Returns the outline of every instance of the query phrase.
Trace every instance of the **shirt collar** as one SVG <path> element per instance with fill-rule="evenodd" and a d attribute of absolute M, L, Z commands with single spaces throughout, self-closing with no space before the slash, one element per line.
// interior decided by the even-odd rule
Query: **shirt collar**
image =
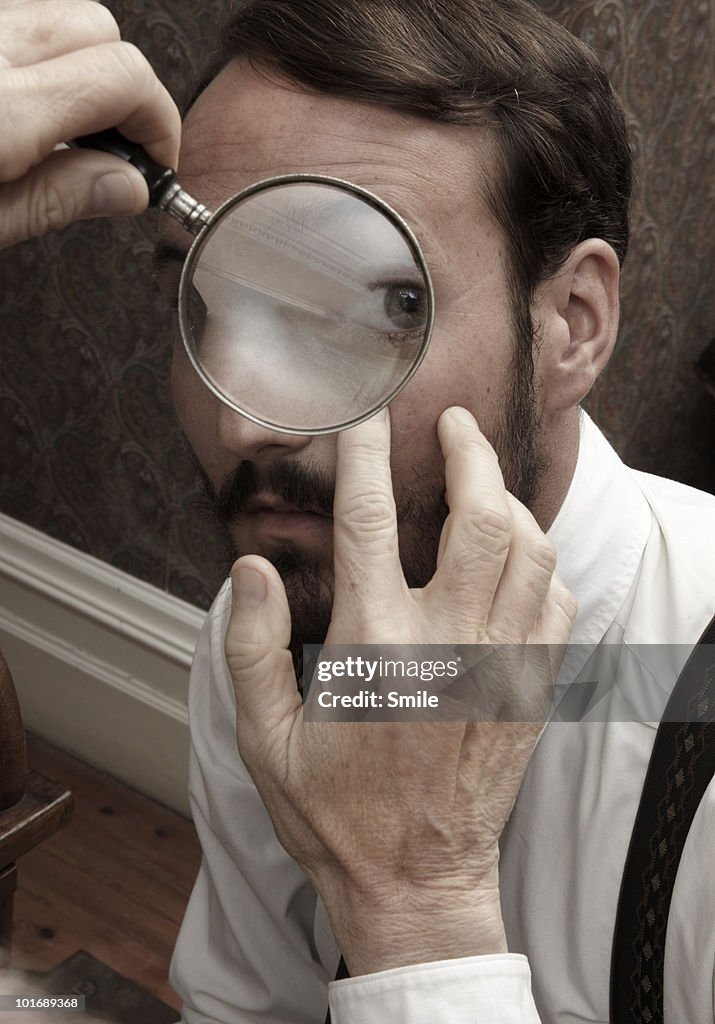
<path fill-rule="evenodd" d="M 567 676 L 573 678 L 581 666 L 577 645 L 591 646 L 599 643 L 619 612 L 634 583 L 651 526 L 650 508 L 631 471 L 625 466 L 599 429 L 585 412 L 581 411 L 579 449 L 576 468 L 566 497 L 547 534 L 557 548 L 557 570 L 565 584 L 578 600 L 579 608 L 564 668 Z"/>

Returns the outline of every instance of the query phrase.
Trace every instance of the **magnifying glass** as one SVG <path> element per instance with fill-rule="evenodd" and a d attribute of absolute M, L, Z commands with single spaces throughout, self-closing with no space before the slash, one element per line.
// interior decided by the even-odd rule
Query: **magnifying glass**
<path fill-rule="evenodd" d="M 382 200 L 352 183 L 326 176 L 296 174 L 271 178 L 245 188 L 212 213 L 182 190 L 173 171 L 154 163 L 143 149 L 113 129 L 73 140 L 71 145 L 102 150 L 122 157 L 140 170 L 149 186 L 151 204 L 170 214 L 195 237 L 184 264 L 179 284 L 178 315 L 182 341 L 192 365 L 206 386 L 226 405 L 259 425 L 290 434 L 316 435 L 343 430 L 364 421 L 388 404 L 412 378 L 426 354 L 434 320 L 434 291 L 420 245 L 406 222 Z"/>

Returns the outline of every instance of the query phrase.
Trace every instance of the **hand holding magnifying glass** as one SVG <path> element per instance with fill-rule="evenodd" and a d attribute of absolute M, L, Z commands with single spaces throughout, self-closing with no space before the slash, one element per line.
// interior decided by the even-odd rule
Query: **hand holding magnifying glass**
<path fill-rule="evenodd" d="M 143 145 L 155 159 L 174 165 L 178 157 L 181 122 L 177 107 L 144 56 L 135 46 L 121 40 L 118 26 L 107 8 L 93 0 L 75 0 L 71 4 L 17 1 L 0 5 L 0 108 L 3 112 L 3 130 L 0 136 L 0 248 L 85 218 L 140 213 L 147 205 L 146 187 L 139 174 L 105 153 L 55 148 L 67 139 L 113 125 Z"/>
<path fill-rule="evenodd" d="M 379 198 L 351 183 L 325 176 L 291 175 L 268 179 L 244 189 L 212 213 L 182 190 L 173 171 L 152 161 L 143 150 L 112 130 L 74 140 L 71 145 L 103 150 L 122 157 L 142 172 L 150 189 L 150 202 L 174 217 L 195 238 L 184 264 L 179 287 L 178 314 L 181 336 L 191 362 L 204 383 L 227 405 L 257 423 L 282 432 L 311 435 L 342 430 L 365 420 L 389 403 L 413 376 L 426 353 L 433 323 L 434 301 L 431 280 L 417 240 L 404 220 Z"/>

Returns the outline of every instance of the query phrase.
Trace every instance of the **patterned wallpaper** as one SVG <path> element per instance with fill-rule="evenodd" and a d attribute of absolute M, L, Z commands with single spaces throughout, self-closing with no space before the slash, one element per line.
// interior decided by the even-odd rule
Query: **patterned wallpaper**
<path fill-rule="evenodd" d="M 715 401 L 694 371 L 694 365 L 715 335 L 715 234 L 712 230 L 715 190 L 715 2 L 709 0 L 543 0 L 539 5 L 598 51 L 626 108 L 636 163 L 637 183 L 632 218 L 632 244 L 625 269 L 622 291 L 622 324 L 618 346 L 610 365 L 589 398 L 587 408 L 629 464 L 715 492 Z"/>
<path fill-rule="evenodd" d="M 168 385 L 170 348 L 167 316 L 149 284 L 149 261 L 157 220 L 151 213 L 140 219 L 84 223 L 0 255 L 0 317 L 3 353 L 0 380 L 0 510 L 200 606 L 208 605 L 223 574 L 223 551 L 197 501 L 192 471 L 172 416 Z M 715 162 L 715 4 L 709 0 L 542 0 L 542 7 L 599 50 L 626 105 L 637 158 L 639 182 L 633 222 L 633 246 L 624 280 L 622 335 L 612 365 L 588 401 L 590 410 L 630 464 L 715 490 L 715 401 L 695 375 L 693 364 L 715 334 L 715 233 L 711 227 Z M 127 37 L 144 51 L 181 104 L 199 59 L 220 19 L 223 0 L 112 0 L 110 5 Z"/>

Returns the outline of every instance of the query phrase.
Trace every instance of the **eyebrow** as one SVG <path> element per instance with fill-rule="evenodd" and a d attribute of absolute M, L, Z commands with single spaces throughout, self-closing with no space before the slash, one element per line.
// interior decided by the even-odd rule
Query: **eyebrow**
<path fill-rule="evenodd" d="M 150 262 L 153 275 L 157 277 L 171 267 L 178 265 L 183 268 L 191 245 L 183 247 L 160 237 L 154 248 Z M 307 204 L 304 210 L 294 208 L 291 215 L 300 217 L 309 211 L 314 217 L 317 213 L 318 224 L 313 224 L 313 230 L 319 229 L 325 221 L 334 221 L 335 215 L 340 204 L 345 204 L 340 212 L 347 222 L 345 203 L 346 196 L 342 196 L 337 200 L 328 201 L 324 204 Z M 421 247 L 428 268 L 435 268 L 439 271 L 441 262 L 435 253 L 422 242 Z M 376 208 L 363 200 L 364 206 L 369 207 L 374 212 Z"/>

